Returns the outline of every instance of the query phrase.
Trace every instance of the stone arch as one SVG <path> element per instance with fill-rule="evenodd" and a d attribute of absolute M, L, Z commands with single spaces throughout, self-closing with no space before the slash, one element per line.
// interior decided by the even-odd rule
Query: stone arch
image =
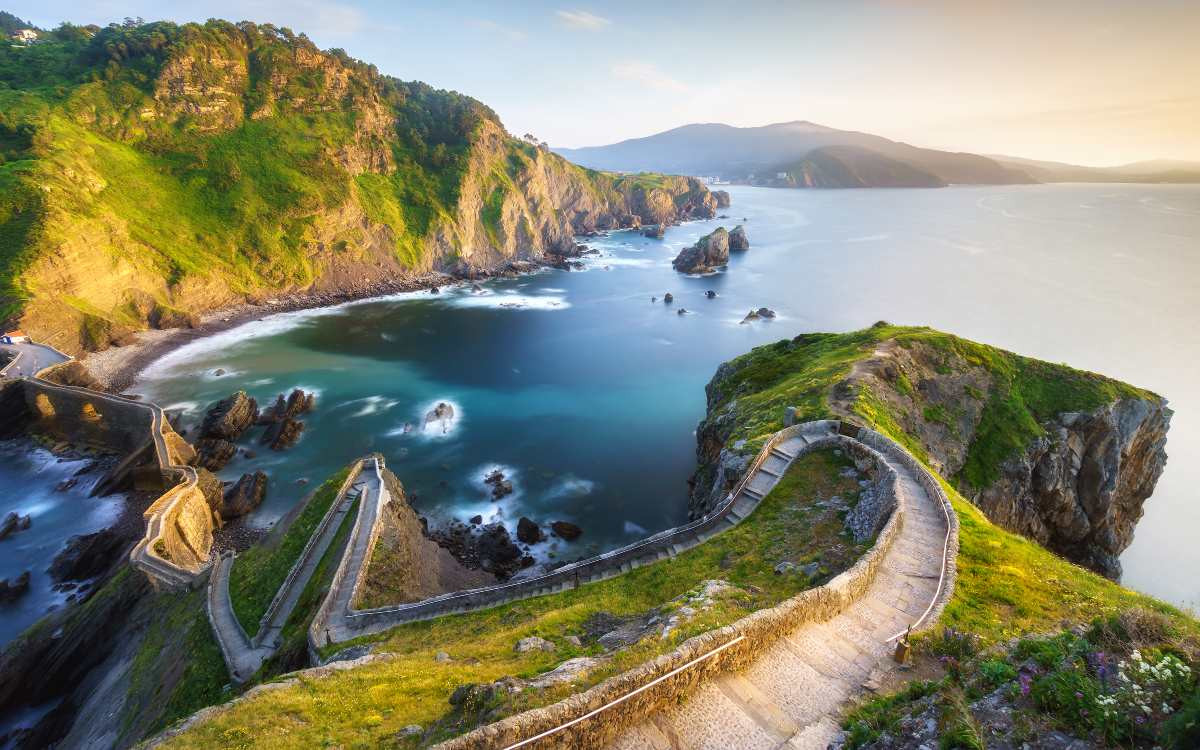
<path fill-rule="evenodd" d="M 55 407 L 49 397 L 46 393 L 38 393 L 35 398 L 35 407 L 40 417 L 49 418 L 53 418 L 56 413 Z"/>

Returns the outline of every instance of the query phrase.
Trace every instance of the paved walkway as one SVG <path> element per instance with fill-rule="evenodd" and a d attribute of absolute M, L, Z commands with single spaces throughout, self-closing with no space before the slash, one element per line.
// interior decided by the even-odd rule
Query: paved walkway
<path fill-rule="evenodd" d="M 609 747 L 628 750 L 811 748 L 824 750 L 838 729 L 835 718 L 841 705 L 858 694 L 863 686 L 895 666 L 890 657 L 894 645 L 886 641 L 922 615 L 937 590 L 947 523 L 938 501 L 928 495 L 905 466 L 887 454 L 885 458 L 898 474 L 900 497 L 906 512 L 901 532 L 893 544 L 865 596 L 841 614 L 823 623 L 806 623 L 782 637 L 743 672 L 722 676 L 699 687 L 684 703 L 661 712 L 617 738 Z"/>
<path fill-rule="evenodd" d="M 8 377 L 16 378 L 23 377 L 31 377 L 41 370 L 68 360 L 67 356 L 49 347 L 31 343 L 21 343 L 19 344 L 2 344 L 0 347 L 14 354 L 16 358 L 8 363 L 3 369 L 3 374 Z"/>
<path fill-rule="evenodd" d="M 381 468 L 376 461 L 366 461 L 361 476 L 361 485 L 364 490 L 359 508 L 355 531 L 344 554 L 343 564 L 339 568 L 331 585 L 324 607 L 328 613 L 326 625 L 325 642 L 339 642 L 355 636 L 357 632 L 346 627 L 345 618 L 352 610 L 353 598 L 359 582 L 365 576 L 370 554 L 378 535 L 377 523 L 381 510 L 391 499 L 382 481 Z"/>
<path fill-rule="evenodd" d="M 240 683 L 252 676 L 266 659 L 281 645 L 280 634 L 322 558 L 331 545 L 345 517 L 359 498 L 374 497 L 378 477 L 373 462 L 368 462 L 358 480 L 336 498 L 289 573 L 267 610 L 255 636 L 250 639 L 235 614 L 229 592 L 229 574 L 236 558 L 228 555 L 222 556 L 214 565 L 208 589 L 208 609 L 210 622 L 233 680 Z"/>

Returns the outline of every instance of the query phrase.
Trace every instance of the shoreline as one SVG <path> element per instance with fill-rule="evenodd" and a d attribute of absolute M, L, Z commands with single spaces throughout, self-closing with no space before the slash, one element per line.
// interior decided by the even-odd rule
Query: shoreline
<path fill-rule="evenodd" d="M 348 291 L 280 293 L 278 297 L 259 303 L 248 301 L 204 313 L 198 326 L 191 328 L 149 329 L 136 332 L 136 342 L 85 354 L 77 359 L 107 391 L 121 393 L 129 389 L 144 370 L 160 358 L 186 345 L 210 336 L 281 313 L 318 309 L 398 294 L 485 281 L 489 279 L 527 275 L 555 266 L 544 261 L 526 260 L 512 260 L 495 269 L 482 269 L 464 276 L 434 271 L 422 275 L 378 282 Z"/>

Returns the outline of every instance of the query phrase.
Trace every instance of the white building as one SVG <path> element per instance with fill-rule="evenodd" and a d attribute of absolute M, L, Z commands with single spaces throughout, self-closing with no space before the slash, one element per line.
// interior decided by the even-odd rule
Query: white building
<path fill-rule="evenodd" d="M 36 30 L 32 29 L 21 29 L 12 35 L 12 40 L 23 44 L 32 44 L 38 41 L 38 34 Z"/>

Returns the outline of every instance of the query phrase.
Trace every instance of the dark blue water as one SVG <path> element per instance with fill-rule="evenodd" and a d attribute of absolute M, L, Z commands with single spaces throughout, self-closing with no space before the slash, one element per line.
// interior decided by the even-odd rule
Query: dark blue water
<path fill-rule="evenodd" d="M 0 449 L 0 519 L 11 511 L 30 516 L 32 523 L 29 529 L 15 533 L 0 542 L 0 578 L 14 578 L 26 570 L 31 572 L 30 592 L 11 604 L 0 604 L 0 645 L 6 643 L 53 607 L 62 605 L 71 592 L 52 592 L 53 582 L 46 570 L 67 538 L 77 534 L 94 532 L 112 524 L 117 518 L 123 501 L 119 498 L 90 498 L 87 494 L 101 472 L 83 474 L 74 488 L 59 492 L 53 488 L 90 463 L 82 460 L 61 461 L 44 449 L 32 449 L 25 441 L 2 441 Z"/>
<path fill-rule="evenodd" d="M 1200 546 L 1194 544 L 1200 508 L 1193 500 L 1200 473 L 1191 458 L 1200 446 L 1200 394 L 1195 383 L 1200 273 L 1200 188 L 1193 186 L 1058 185 L 914 190 L 793 191 L 734 187 L 731 218 L 670 228 L 663 242 L 624 232 L 590 243 L 605 252 L 583 272 L 553 272 L 490 283 L 483 297 L 462 289 L 277 316 L 186 347 L 151 367 L 137 389 L 165 406 L 189 409 L 193 420 L 207 404 L 242 387 L 262 401 L 295 386 L 318 391 L 318 406 L 300 443 L 289 451 L 236 459 L 222 476 L 262 468 L 272 477 L 268 499 L 250 522 L 268 525 L 312 488 L 294 484 L 300 476 L 315 483 L 360 454 L 381 451 L 423 511 L 434 517 L 484 515 L 514 524 L 519 515 L 579 522 L 586 535 L 569 550 L 542 548 L 540 554 L 574 554 L 610 547 L 677 523 L 686 516 L 687 480 L 694 466 L 694 426 L 704 413 L 704 387 L 719 363 L 755 346 L 806 331 L 858 329 L 877 320 L 930 325 L 1042 358 L 1103 372 L 1166 394 L 1177 412 L 1168 447 L 1172 459 L 1125 559 L 1128 584 L 1183 604 L 1200 601 Z M 735 226 L 744 216 L 752 250 L 733 259 L 725 273 L 702 278 L 681 277 L 669 267 L 675 252 L 718 225 Z M 454 404 L 458 418 L 447 435 L 402 431 L 441 399 Z M 492 503 L 481 478 L 494 465 L 514 476 L 517 493 Z M 763 305 L 779 311 L 779 319 L 738 325 L 747 310 Z M 669 290 L 677 297 L 672 307 L 649 301 Z"/>

